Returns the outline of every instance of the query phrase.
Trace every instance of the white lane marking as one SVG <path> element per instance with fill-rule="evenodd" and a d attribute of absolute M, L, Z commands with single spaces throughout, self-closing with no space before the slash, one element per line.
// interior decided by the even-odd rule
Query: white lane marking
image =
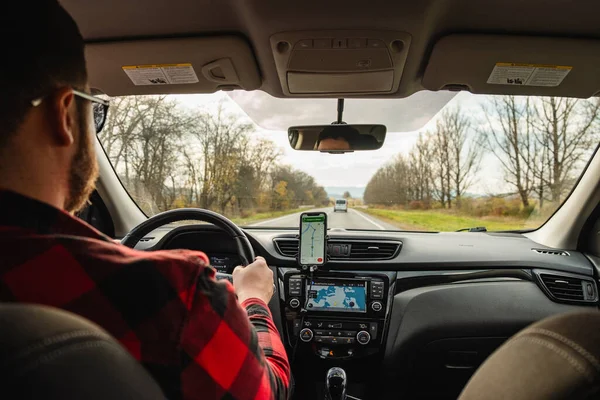
<path fill-rule="evenodd" d="M 271 219 L 249 225 L 250 226 L 258 226 L 274 222 L 295 216 L 297 214 L 289 214 L 291 215 L 287 215 L 273 219 Z"/>
<path fill-rule="evenodd" d="M 364 219 L 368 222 L 374 225 L 380 229 L 381 230 L 385 230 L 385 227 L 384 227 L 370 218 L 358 211 L 354 209 L 351 209 L 349 210 L 355 213 Z"/>
<path fill-rule="evenodd" d="M 288 218 L 295 217 L 297 218 L 298 226 L 299 224 L 299 217 L 302 212 L 314 212 L 319 210 L 306 210 L 308 211 L 304 211 L 297 213 L 286 215 L 272 219 L 267 220 L 256 223 L 247 226 L 253 227 L 251 226 L 259 226 L 265 224 L 271 223 Z"/>

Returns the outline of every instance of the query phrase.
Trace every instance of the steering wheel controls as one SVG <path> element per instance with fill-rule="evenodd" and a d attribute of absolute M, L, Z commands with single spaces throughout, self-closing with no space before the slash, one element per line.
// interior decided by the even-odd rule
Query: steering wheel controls
<path fill-rule="evenodd" d="M 228 280 L 232 285 L 233 283 L 233 278 L 231 274 L 222 273 L 220 272 L 216 272 L 216 276 L 215 276 L 217 280 Z"/>

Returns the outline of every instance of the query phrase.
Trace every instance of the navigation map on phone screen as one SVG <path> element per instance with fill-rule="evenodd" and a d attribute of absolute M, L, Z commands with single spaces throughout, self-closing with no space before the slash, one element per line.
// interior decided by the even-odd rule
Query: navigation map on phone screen
<path fill-rule="evenodd" d="M 299 261 L 300 265 L 321 265 L 325 263 L 326 254 L 325 256 L 326 222 L 326 214 L 322 213 L 323 214 L 302 214 L 300 228 L 300 248 Z"/>

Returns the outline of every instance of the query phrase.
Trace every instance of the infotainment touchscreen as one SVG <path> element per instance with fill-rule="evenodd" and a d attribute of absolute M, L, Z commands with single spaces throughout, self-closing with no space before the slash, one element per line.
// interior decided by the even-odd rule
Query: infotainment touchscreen
<path fill-rule="evenodd" d="M 366 282 L 358 280 L 334 280 L 314 279 L 310 285 L 307 285 L 308 295 L 308 300 L 307 307 L 309 311 L 324 311 L 347 312 L 366 312 Z"/>

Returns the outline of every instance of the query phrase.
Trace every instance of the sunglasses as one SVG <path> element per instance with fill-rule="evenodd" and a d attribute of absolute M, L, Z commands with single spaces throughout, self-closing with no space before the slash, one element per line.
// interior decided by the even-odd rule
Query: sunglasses
<path fill-rule="evenodd" d="M 94 122 L 96 134 L 100 133 L 104 127 L 107 117 L 109 107 L 110 103 L 109 101 L 86 93 L 78 90 L 72 89 L 73 94 L 78 97 L 85 99 L 91 102 L 92 106 Z M 32 106 L 36 107 L 40 105 L 43 101 L 43 97 L 31 100 Z"/>

